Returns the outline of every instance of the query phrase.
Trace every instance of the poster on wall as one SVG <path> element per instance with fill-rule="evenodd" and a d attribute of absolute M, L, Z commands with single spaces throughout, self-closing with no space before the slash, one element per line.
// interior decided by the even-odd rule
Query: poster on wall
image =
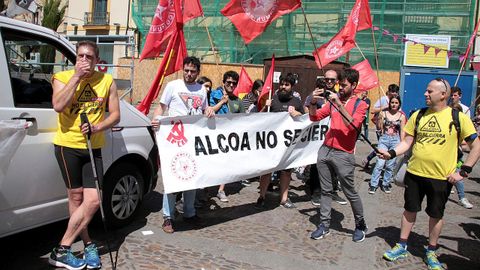
<path fill-rule="evenodd" d="M 450 50 L 451 40 L 451 36 L 443 35 L 429 35 L 407 34 L 406 36 L 407 42 L 405 42 L 404 59 L 403 65 L 406 66 L 428 67 L 437 68 L 448 68 L 449 64 L 447 51 Z"/>

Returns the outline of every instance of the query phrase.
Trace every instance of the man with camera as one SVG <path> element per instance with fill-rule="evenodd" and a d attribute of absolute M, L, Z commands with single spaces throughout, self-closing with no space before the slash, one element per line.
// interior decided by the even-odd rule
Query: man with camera
<path fill-rule="evenodd" d="M 324 97 L 325 93 L 331 92 L 335 92 L 335 86 L 338 82 L 338 75 L 336 71 L 332 70 L 327 70 L 325 73 L 325 78 L 317 78 L 315 91 L 316 89 L 323 96 L 317 99 L 317 104 L 316 108 L 321 108 L 326 101 Z M 318 206 L 320 205 L 320 183 L 318 177 L 318 172 L 316 166 L 310 166 L 310 187 L 312 195 L 312 199 L 311 200 L 313 205 Z M 331 196 L 333 200 L 342 205 L 346 205 L 347 201 L 338 195 L 338 191 L 340 190 L 338 180 L 335 174 L 332 174 L 332 180 L 333 190 Z M 312 99 L 312 96 L 308 96 L 305 101 L 306 112 L 310 112 L 310 103 Z"/>
<path fill-rule="evenodd" d="M 355 162 L 354 149 L 358 134 L 357 133 L 360 129 L 366 115 L 367 105 L 364 101 L 359 100 L 353 93 L 359 81 L 359 75 L 358 71 L 349 68 L 344 70 L 340 75 L 340 86 L 338 94 L 327 90 L 323 95 L 319 89 L 313 91 L 310 106 L 309 114 L 312 121 L 318 121 L 329 116 L 331 117 L 330 127 L 326 135 L 325 140 L 318 152 L 317 167 L 320 181 L 321 189 L 320 223 L 315 231 L 311 234 L 311 238 L 316 239 L 322 239 L 330 233 L 329 229 L 331 218 L 331 207 L 333 187 L 332 178 L 334 172 L 340 181 L 343 192 L 349 201 L 351 205 L 355 220 L 355 228 L 352 239 L 355 242 L 360 242 L 364 240 L 367 227 L 364 220 L 363 207 L 360 197 L 354 187 L 354 176 Z M 323 96 L 328 100 L 328 103 L 321 108 L 317 110 L 317 100 Z"/>

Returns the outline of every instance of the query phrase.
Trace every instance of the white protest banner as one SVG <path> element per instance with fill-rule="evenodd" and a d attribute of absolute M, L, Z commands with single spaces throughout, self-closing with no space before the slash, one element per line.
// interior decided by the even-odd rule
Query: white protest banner
<path fill-rule="evenodd" d="M 238 181 L 281 169 L 291 168 L 316 163 L 318 149 L 322 144 L 328 128 L 329 120 L 325 119 L 319 122 L 311 122 L 307 114 L 293 119 L 288 113 L 276 113 L 236 114 L 220 115 L 210 118 L 203 116 L 164 117 L 160 119 L 160 128 L 156 136 L 160 154 L 161 168 L 165 193 L 169 193 L 200 188 Z"/>

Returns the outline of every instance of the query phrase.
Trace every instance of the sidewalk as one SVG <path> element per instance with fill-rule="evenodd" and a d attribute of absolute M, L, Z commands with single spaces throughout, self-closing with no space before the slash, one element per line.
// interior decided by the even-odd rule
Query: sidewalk
<path fill-rule="evenodd" d="M 227 186 L 230 202 L 222 203 L 215 197 L 211 199 L 209 204 L 198 212 L 207 224 L 199 228 L 191 228 L 178 217 L 175 222 L 175 234 L 167 234 L 162 231 L 161 194 L 156 192 L 145 200 L 145 219 L 133 224 L 133 228 L 141 228 L 134 231 L 130 228 L 123 230 L 125 238 L 119 239 L 118 260 L 117 265 L 118 269 L 426 269 L 423 259 L 423 246 L 427 244 L 428 226 L 428 218 L 424 211 L 420 213 L 409 243 L 410 257 L 393 263 L 382 260 L 382 254 L 398 240 L 401 214 L 403 210 L 403 189 L 395 186 L 390 194 L 385 194 L 379 190 L 374 196 L 367 193 L 369 175 L 358 168 L 356 172 L 356 186 L 363 201 L 367 224 L 369 228 L 366 240 L 361 243 L 351 242 L 351 234 L 355 226 L 350 205 L 339 205 L 333 201 L 331 234 L 324 239 L 314 241 L 308 237 L 320 220 L 316 208 L 310 202 L 310 198 L 305 195 L 303 183 L 299 180 L 292 181 L 291 189 L 292 195 L 291 200 L 299 207 L 293 210 L 278 207 L 279 196 L 272 192 L 267 195 L 267 211 L 256 211 L 253 206 L 258 196 L 258 182 L 253 182 L 250 187 L 242 187 L 239 183 Z M 480 173 L 477 165 L 472 176 L 473 180 L 467 181 L 465 187 L 468 199 L 475 205 L 473 209 L 465 209 L 457 204 L 457 194 L 452 194 L 446 210 L 445 224 L 440 241 L 439 258 L 449 269 L 480 269 L 480 259 L 478 255 L 480 248 L 480 220 L 479 216 L 480 198 Z M 370 150 L 365 143 L 359 142 L 357 148 L 357 165 Z M 107 269 L 111 269 L 108 254 L 104 254 L 102 260 Z M 152 235 L 143 236 L 142 231 L 153 231 Z M 214 188 L 209 194 L 214 196 Z M 122 231 L 116 233 L 121 235 Z"/>

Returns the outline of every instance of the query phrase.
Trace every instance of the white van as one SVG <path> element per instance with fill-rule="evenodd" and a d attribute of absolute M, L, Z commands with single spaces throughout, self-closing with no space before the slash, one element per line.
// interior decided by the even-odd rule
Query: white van
<path fill-rule="evenodd" d="M 66 39 L 50 29 L 0 16 L 0 120 L 25 119 L 33 123 L 22 143 L 13 156 L 4 177 L 0 179 L 0 237 L 2 237 L 63 219 L 69 216 L 67 203 L 66 190 L 54 153 L 53 139 L 57 124 L 57 113 L 53 110 L 51 101 L 52 95 L 51 77 L 53 73 L 73 68 L 76 60 L 74 46 Z M 112 226 L 121 226 L 129 223 L 139 208 L 144 195 L 155 188 L 159 163 L 158 152 L 153 131 L 149 119 L 125 101 L 120 100 L 121 122 L 105 134 L 107 142 L 102 151 L 104 166 L 103 204 L 107 222 Z M 37 57 L 35 64 L 31 63 L 32 56 Z"/>

